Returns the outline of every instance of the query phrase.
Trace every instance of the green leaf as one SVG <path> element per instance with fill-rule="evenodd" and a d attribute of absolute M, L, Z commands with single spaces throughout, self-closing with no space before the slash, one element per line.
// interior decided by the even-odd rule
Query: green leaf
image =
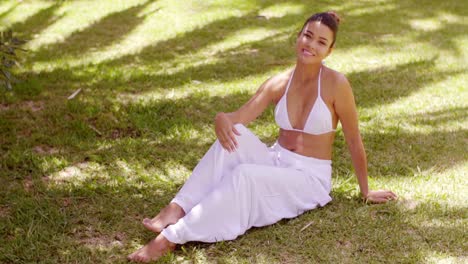
<path fill-rule="evenodd" d="M 11 81 L 11 76 L 10 72 L 9 72 L 5 70 L 1 69 L 0 70 L 3 74 L 8 80 L 9 81 Z"/>
<path fill-rule="evenodd" d="M 15 37 L 12 39 L 12 43 L 15 45 L 21 45 L 26 43 L 26 41 L 24 40 L 19 39 Z"/>

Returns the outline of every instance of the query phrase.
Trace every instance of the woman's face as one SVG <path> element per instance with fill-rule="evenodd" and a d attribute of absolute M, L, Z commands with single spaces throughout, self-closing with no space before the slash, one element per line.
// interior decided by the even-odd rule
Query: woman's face
<path fill-rule="evenodd" d="M 317 21 L 314 21 L 307 24 L 299 35 L 296 42 L 296 51 L 298 59 L 307 64 L 315 63 L 319 63 L 324 59 L 331 53 L 332 49 L 331 45 L 333 41 L 333 33 L 331 29 L 327 26 Z"/>

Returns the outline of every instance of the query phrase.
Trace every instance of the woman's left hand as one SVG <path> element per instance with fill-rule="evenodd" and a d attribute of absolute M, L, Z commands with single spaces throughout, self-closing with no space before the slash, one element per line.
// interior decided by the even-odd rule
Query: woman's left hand
<path fill-rule="evenodd" d="M 364 198 L 366 202 L 377 203 L 383 203 L 387 202 L 391 200 L 395 200 L 399 197 L 396 194 L 391 191 L 387 190 L 378 190 L 376 191 L 369 191 L 366 197 L 364 197 Z"/>

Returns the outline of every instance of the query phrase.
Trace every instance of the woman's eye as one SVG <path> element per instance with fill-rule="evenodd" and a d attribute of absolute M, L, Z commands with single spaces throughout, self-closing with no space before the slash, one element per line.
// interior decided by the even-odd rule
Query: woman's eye
<path fill-rule="evenodd" d="M 325 42 L 319 42 L 319 44 L 324 45 L 326 45 Z"/>
<path fill-rule="evenodd" d="M 305 34 L 305 37 L 309 39 L 311 38 L 311 36 L 307 34 Z"/>

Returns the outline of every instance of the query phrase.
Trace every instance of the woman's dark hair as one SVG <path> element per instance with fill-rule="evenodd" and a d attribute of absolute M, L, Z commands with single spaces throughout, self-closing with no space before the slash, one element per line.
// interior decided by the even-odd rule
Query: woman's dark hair
<path fill-rule="evenodd" d="M 333 33 L 333 39 L 332 43 L 330 47 L 333 47 L 335 42 L 339 24 L 341 19 L 340 18 L 337 13 L 336 13 L 332 11 L 327 11 L 329 12 L 317 13 L 308 18 L 304 24 L 299 35 L 309 22 L 313 22 L 317 21 L 326 25 Z"/>

